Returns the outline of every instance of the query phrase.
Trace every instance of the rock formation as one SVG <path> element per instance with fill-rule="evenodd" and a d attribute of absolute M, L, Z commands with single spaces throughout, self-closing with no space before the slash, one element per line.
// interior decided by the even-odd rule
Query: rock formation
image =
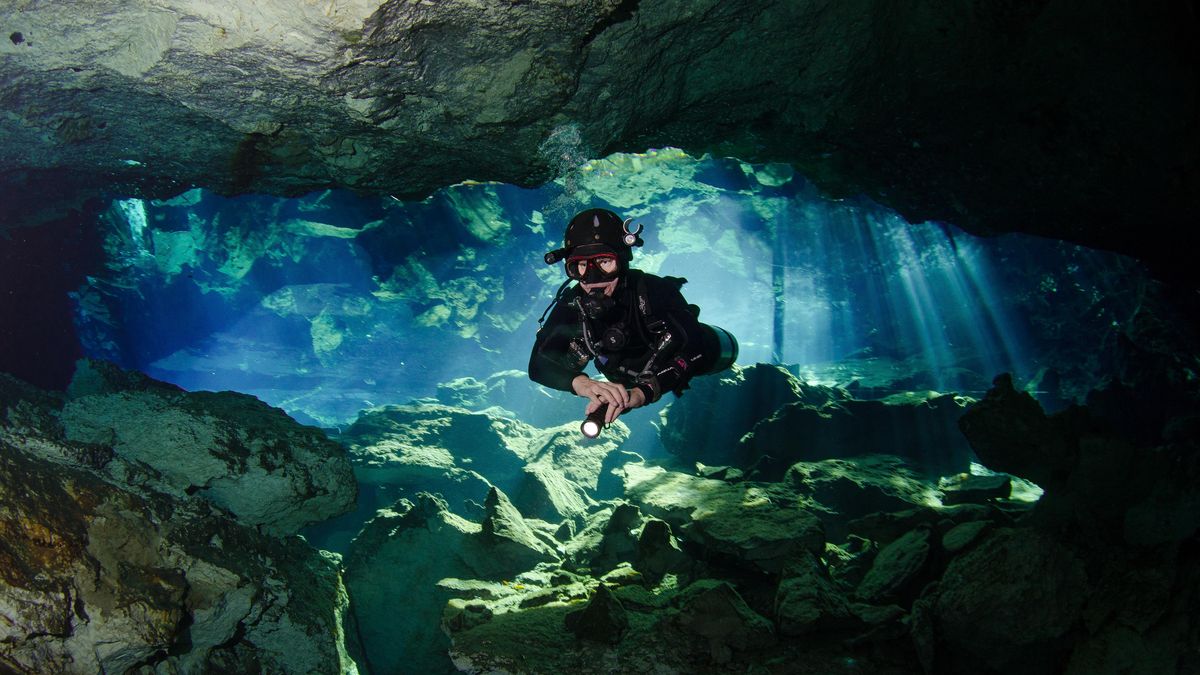
<path fill-rule="evenodd" d="M 158 458 L 141 445 L 136 456 L 126 444 L 139 421 L 133 412 L 102 420 L 79 408 L 73 412 L 75 424 L 112 424 L 109 438 L 84 441 L 67 437 L 62 400 L 0 375 L 0 612 L 7 618 L 0 627 L 0 668 L 8 672 L 116 673 L 155 669 L 171 672 L 353 672 L 356 666 L 345 651 L 342 618 L 348 604 L 337 557 L 316 551 L 299 538 L 268 536 L 261 530 L 291 530 L 317 513 L 329 515 L 330 504 L 317 492 L 289 496 L 269 489 L 259 498 L 276 497 L 283 519 L 263 521 L 255 510 L 244 514 L 220 492 L 180 490 L 160 460 L 176 450 L 202 451 L 196 444 L 161 445 Z M 264 405 L 256 411 L 237 395 L 216 394 L 204 402 L 210 412 L 223 408 L 245 416 L 241 429 L 260 431 L 259 440 L 303 457 L 305 428 L 279 420 L 263 426 Z M 172 402 L 148 407 L 145 425 L 162 424 L 162 415 L 173 415 L 183 430 L 197 412 L 188 395 L 177 391 Z M 110 395 L 117 396 L 116 378 L 138 384 L 123 391 L 163 397 L 167 386 L 93 364 L 91 372 L 105 374 Z M 229 466 L 229 481 L 238 481 L 237 466 Z M 260 454 L 247 452 L 242 461 L 258 459 Z M 308 512 L 302 501 L 307 498 L 315 503 Z M 269 487 L 271 476 L 258 477 Z"/>
<path fill-rule="evenodd" d="M 279 410 L 273 409 L 254 398 L 236 393 L 187 392 L 136 373 L 127 373 L 104 363 L 86 360 L 79 365 L 60 417 L 66 441 L 111 447 L 114 454 L 154 476 L 149 482 L 158 490 L 180 496 L 197 494 L 230 513 L 242 523 L 278 535 L 295 534 L 303 527 L 351 510 L 358 490 L 343 448 L 332 442 L 318 429 L 301 427 Z"/>
<path fill-rule="evenodd" d="M 397 0 L 347 0 L 297 9 L 289 2 L 258 2 L 251 11 L 168 2 L 153 6 L 97 2 L 68 13 L 53 5 L 12 6 L 0 12 L 0 97 L 7 150 L 0 157 L 5 222 L 40 221 L 99 192 L 170 196 L 193 184 L 228 192 L 294 194 L 332 186 L 417 197 L 465 179 L 535 185 L 612 151 L 670 146 L 757 161 L 789 162 L 833 193 L 865 193 L 916 220 L 939 219 L 977 231 L 1020 230 L 1133 254 L 1187 273 L 1166 228 L 1155 240 L 1142 236 L 1141 223 L 1193 222 L 1198 133 L 1190 124 L 1198 79 L 1190 56 L 1197 32 L 1185 5 L 1103 3 L 1082 8 L 1064 1 L 1016 9 L 937 7 L 918 12 L 812 2 L 703 2 L 683 10 L 664 2 L 414 4 Z"/>

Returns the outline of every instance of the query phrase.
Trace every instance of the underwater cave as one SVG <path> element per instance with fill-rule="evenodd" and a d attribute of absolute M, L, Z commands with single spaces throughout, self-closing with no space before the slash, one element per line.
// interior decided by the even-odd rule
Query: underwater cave
<path fill-rule="evenodd" d="M 20 673 L 616 673 L 1151 674 L 1200 672 L 1200 288 L 1187 223 L 1200 222 L 1195 3 L 896 5 L 799 1 L 561 2 L 346 0 L 212 4 L 102 1 L 77 8 L 33 1 L 0 10 L 0 227 L 0 671 Z M 588 360 L 580 395 L 533 381 L 543 335 L 562 329 L 575 338 L 560 358 L 569 381 Z M 610 210 L 630 238 L 592 250 L 563 233 L 585 209 Z M 589 394 L 611 401 L 618 389 L 637 403 L 594 435 L 581 433 Z M 736 338 L 736 362 L 694 376 L 683 355 L 716 361 L 704 325 Z M 628 341 L 635 367 L 601 376 Z"/>

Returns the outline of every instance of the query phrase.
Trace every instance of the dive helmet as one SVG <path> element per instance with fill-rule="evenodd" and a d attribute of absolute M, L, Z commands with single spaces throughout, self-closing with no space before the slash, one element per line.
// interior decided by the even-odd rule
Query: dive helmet
<path fill-rule="evenodd" d="M 640 235 L 644 227 L 640 223 L 634 231 L 630 231 L 629 226 L 633 219 L 623 220 L 614 212 L 604 209 L 589 209 L 576 214 L 568 224 L 564 237 L 564 247 L 547 253 L 544 257 L 546 264 L 553 264 L 568 258 L 588 257 L 608 253 L 615 255 L 625 268 L 632 259 L 632 247 L 645 244 Z"/>

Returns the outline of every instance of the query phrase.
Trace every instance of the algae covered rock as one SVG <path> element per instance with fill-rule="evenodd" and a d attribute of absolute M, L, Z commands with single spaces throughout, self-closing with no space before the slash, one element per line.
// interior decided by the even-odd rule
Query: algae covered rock
<path fill-rule="evenodd" d="M 448 599 L 460 596 L 453 588 L 438 583 L 448 578 L 506 582 L 542 562 L 554 562 L 557 558 L 546 542 L 529 528 L 502 493 L 493 489 L 484 526 L 456 516 L 440 498 L 422 492 L 415 501 L 401 500 L 390 509 L 380 510 L 355 539 L 345 560 L 345 581 L 355 612 L 360 653 L 367 653 L 373 666 L 390 672 L 440 672 L 449 670 L 449 638 L 439 629 Z"/>
<path fill-rule="evenodd" d="M 942 487 L 942 503 L 947 504 L 972 503 L 984 503 L 992 499 L 1006 499 L 1012 494 L 1012 478 L 1006 475 L 999 474 L 987 476 L 970 475 Z"/>
<path fill-rule="evenodd" d="M 753 611 L 732 586 L 722 581 L 698 581 L 684 591 L 680 599 L 680 609 L 677 621 L 684 630 L 708 639 L 713 660 L 718 663 L 728 662 L 731 657 L 730 650 L 749 650 L 770 646 L 775 640 L 774 631 L 770 621 Z"/>
<path fill-rule="evenodd" d="M 357 487 L 345 450 L 318 429 L 299 425 L 283 412 L 247 395 L 230 392 L 190 392 L 95 360 L 80 363 L 60 417 L 65 435 L 71 441 L 111 447 L 114 453 L 129 462 L 147 466 L 157 471 L 154 487 L 180 495 L 198 494 L 236 515 L 241 522 L 278 534 L 293 534 L 302 527 L 348 511 L 353 507 Z"/>
<path fill-rule="evenodd" d="M 488 492 L 485 502 L 485 517 L 481 525 L 481 538 L 485 545 L 496 555 L 511 562 L 516 567 L 527 570 L 544 561 L 557 561 L 558 557 L 552 545 L 542 538 L 538 537 L 525 521 L 522 515 L 502 492 L 494 487 Z"/>
<path fill-rule="evenodd" d="M 686 574 L 692 563 L 691 558 L 683 552 L 668 523 L 660 519 L 650 518 L 644 523 L 637 542 L 636 566 L 650 581 L 657 581 L 669 573 Z"/>
<path fill-rule="evenodd" d="M 645 512 L 670 524 L 676 530 L 711 554 L 735 564 L 771 573 L 778 573 L 792 560 L 806 551 L 820 555 L 824 548 L 825 538 L 821 521 L 802 506 L 797 494 L 785 486 L 773 484 L 741 483 L 733 485 L 720 481 L 667 471 L 661 468 L 632 464 L 625 467 L 628 499 L 640 505 Z"/>
<path fill-rule="evenodd" d="M 859 457 L 795 463 L 784 473 L 783 482 L 794 487 L 799 494 L 811 500 L 821 507 L 813 512 L 822 517 L 830 541 L 842 541 L 848 522 L 872 513 L 903 511 L 931 503 L 934 493 L 929 484 L 923 481 L 902 458 L 886 455 L 864 455 Z"/>
<path fill-rule="evenodd" d="M 851 616 L 850 602 L 839 591 L 815 556 L 798 561 L 787 568 L 781 578 L 775 600 L 775 610 L 780 633 L 793 636 L 806 634 L 822 628 L 837 628 L 848 623 Z"/>
<path fill-rule="evenodd" d="M 621 603 L 604 584 L 599 584 L 584 609 L 565 615 L 565 627 L 581 639 L 591 640 L 603 643 L 615 643 L 620 641 L 622 635 L 629 625 L 629 619 Z"/>

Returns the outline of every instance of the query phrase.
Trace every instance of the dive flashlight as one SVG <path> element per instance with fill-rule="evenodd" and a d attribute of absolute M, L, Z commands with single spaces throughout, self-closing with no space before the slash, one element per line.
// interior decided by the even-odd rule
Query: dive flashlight
<path fill-rule="evenodd" d="M 599 436 L 605 425 L 605 419 L 608 407 L 608 404 L 604 403 L 594 411 L 588 415 L 581 425 L 580 430 L 583 435 L 589 439 L 593 439 Z"/>

